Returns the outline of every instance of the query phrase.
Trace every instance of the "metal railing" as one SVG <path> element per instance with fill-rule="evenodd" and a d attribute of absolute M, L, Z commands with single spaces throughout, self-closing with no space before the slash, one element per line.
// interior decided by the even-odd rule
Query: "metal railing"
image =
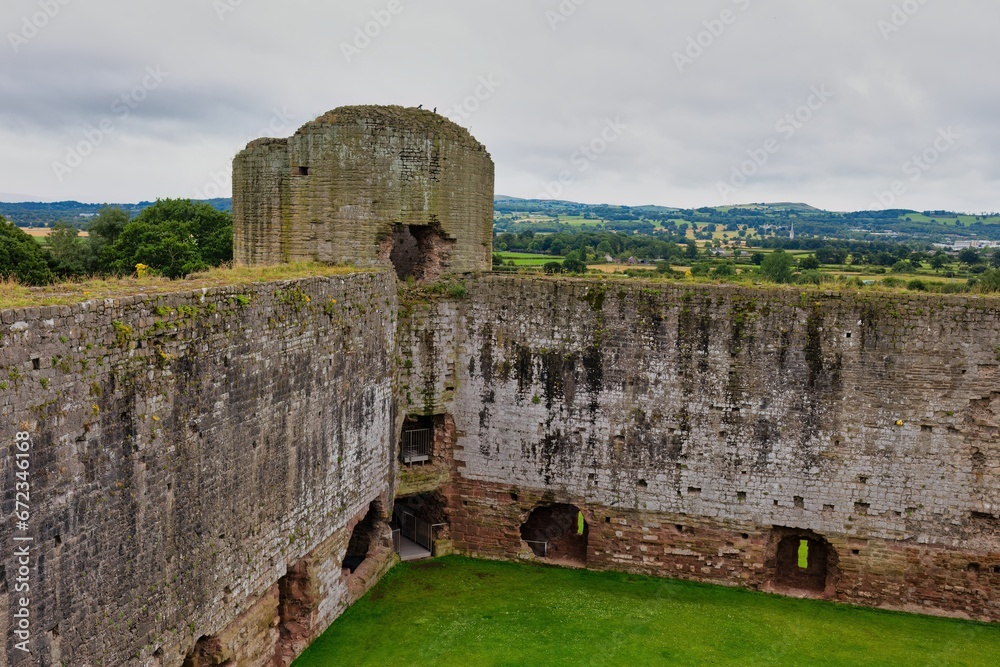
<path fill-rule="evenodd" d="M 401 535 L 427 550 L 431 552 L 433 544 L 433 526 L 427 522 L 421 519 L 411 512 L 405 511 L 401 511 L 398 517 L 398 522 L 401 528 Z"/>
<path fill-rule="evenodd" d="M 392 540 L 394 552 L 398 554 L 400 551 L 400 529 L 393 529 L 392 532 Z"/>
<path fill-rule="evenodd" d="M 535 541 L 525 540 L 525 541 L 537 557 L 546 558 L 547 556 L 547 550 L 548 542 Z"/>
<path fill-rule="evenodd" d="M 424 463 L 429 461 L 433 439 L 433 433 L 431 429 L 420 429 L 402 432 L 401 449 L 402 462 L 407 465 L 412 465 L 415 463 Z"/>

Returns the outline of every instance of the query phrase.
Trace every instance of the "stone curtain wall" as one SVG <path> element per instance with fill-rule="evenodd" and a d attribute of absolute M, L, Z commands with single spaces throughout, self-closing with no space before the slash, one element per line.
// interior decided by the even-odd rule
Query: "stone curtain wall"
<path fill-rule="evenodd" d="M 241 666 L 284 664 L 383 572 L 392 555 L 384 522 L 370 561 L 352 578 L 339 569 L 352 529 L 375 500 L 380 521 L 391 511 L 391 487 L 394 474 L 396 278 L 383 272 L 208 290 L 168 296 L 132 297 L 73 306 L 12 310 L 0 312 L 0 481 L 3 485 L 3 521 L 0 528 L 0 665 L 138 666 L 216 665 L 230 659 Z M 29 431 L 33 439 L 30 533 L 34 536 L 31 600 L 32 656 L 14 650 L 10 621 L 15 607 L 13 538 L 15 431 Z"/>
<path fill-rule="evenodd" d="M 442 272 L 461 273 L 489 270 L 491 265 L 494 167 L 487 150 L 464 129 L 434 112 L 398 107 L 345 107 L 330 112 L 305 125 L 291 139 L 253 141 L 234 161 L 234 232 L 236 261 L 248 264 L 301 261 L 360 264 L 388 263 L 395 225 L 430 229 L 425 249 L 434 266 L 426 277 L 432 279 Z"/>
<path fill-rule="evenodd" d="M 881 294 L 841 294 L 718 287 L 488 277 L 469 284 L 468 300 L 438 302 L 414 309 L 413 323 L 403 326 L 410 410 L 437 409 L 453 413 L 458 434 L 454 483 L 449 491 L 453 538 L 458 550 L 487 557 L 523 557 L 531 551 L 520 541 L 519 526 L 537 504 L 570 503 L 583 509 L 591 529 L 588 565 L 772 588 L 777 527 L 823 536 L 835 547 L 827 596 L 848 601 L 1000 620 L 999 446 L 1000 412 L 1000 304 L 992 300 Z M 454 401 L 442 400 L 447 386 L 458 387 Z"/>

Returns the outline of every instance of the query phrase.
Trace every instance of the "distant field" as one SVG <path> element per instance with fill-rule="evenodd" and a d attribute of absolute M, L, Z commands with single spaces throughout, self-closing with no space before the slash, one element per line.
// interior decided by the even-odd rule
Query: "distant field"
<path fill-rule="evenodd" d="M 53 231 L 51 228 L 19 228 L 24 232 L 30 236 L 40 238 L 48 237 Z M 87 231 L 81 231 L 78 235 L 82 237 L 85 237 L 89 235 Z"/>
<path fill-rule="evenodd" d="M 500 252 L 499 254 L 506 263 L 509 260 L 513 260 L 516 266 L 542 266 L 547 263 L 552 262 L 562 262 L 565 258 L 561 256 L 545 255 L 530 253 Z"/>
<path fill-rule="evenodd" d="M 902 217 L 907 218 L 914 222 L 930 222 L 935 221 L 939 224 L 950 226 L 955 226 L 956 220 L 960 220 L 966 227 L 970 226 L 976 222 L 981 222 L 984 224 L 1000 224 L 1000 217 L 987 217 L 981 220 L 977 216 L 969 215 L 953 215 L 938 217 L 927 216 L 923 214 L 909 214 Z"/>
<path fill-rule="evenodd" d="M 1000 649 L 1000 626 L 869 610 L 823 602 L 777 597 L 744 590 L 638 576 L 449 557 L 397 566 L 374 590 L 349 610 L 295 662 L 293 667 L 373 666 L 454 667 L 681 665 L 797 667 L 872 666 L 983 667 L 996 665 Z"/>

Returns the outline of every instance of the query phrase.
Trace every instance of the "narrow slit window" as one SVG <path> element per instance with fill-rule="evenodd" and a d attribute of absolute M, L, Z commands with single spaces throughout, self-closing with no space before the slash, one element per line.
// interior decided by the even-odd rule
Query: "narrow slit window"
<path fill-rule="evenodd" d="M 798 551 L 798 565 L 800 569 L 808 569 L 809 565 L 809 544 L 807 540 L 800 540 L 800 543 Z"/>

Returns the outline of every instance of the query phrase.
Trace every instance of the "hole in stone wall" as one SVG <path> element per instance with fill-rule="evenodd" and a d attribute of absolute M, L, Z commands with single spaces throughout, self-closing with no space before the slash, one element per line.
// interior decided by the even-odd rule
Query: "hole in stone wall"
<path fill-rule="evenodd" d="M 316 603 L 312 593 L 313 579 L 308 560 L 301 560 L 290 566 L 285 575 L 278 582 L 279 596 L 278 600 L 279 632 L 279 644 L 282 648 L 278 653 L 295 655 L 300 652 L 307 644 L 310 637 Z"/>
<path fill-rule="evenodd" d="M 855 549 L 851 551 L 853 555 L 858 556 L 860 555 L 860 551 L 859 549 Z"/>
<path fill-rule="evenodd" d="M 40 359 L 35 357 L 32 361 L 33 370 L 40 370 Z"/>
<path fill-rule="evenodd" d="M 860 515 L 868 515 L 870 508 L 870 504 L 866 503 L 858 502 L 855 505 L 855 511 Z"/>
<path fill-rule="evenodd" d="M 781 539 L 777 546 L 776 557 L 775 584 L 785 588 L 815 592 L 823 592 L 826 587 L 830 557 L 832 549 L 825 541 L 806 535 L 787 535 Z"/>
<path fill-rule="evenodd" d="M 648 484 L 646 480 L 642 479 L 641 479 L 639 480 L 638 481 L 638 487 L 642 489 L 646 489 L 648 488 Z"/>
<path fill-rule="evenodd" d="M 832 512 L 836 509 L 834 505 L 824 505 L 823 507 L 823 511 L 826 512 Z"/>
<path fill-rule="evenodd" d="M 700 496 L 702 492 L 702 489 L 697 487 L 689 487 L 688 490 L 688 495 L 695 496 Z"/>
<path fill-rule="evenodd" d="M 414 560 L 430 557 L 434 550 L 435 541 L 442 538 L 442 531 L 447 530 L 446 500 L 440 492 L 432 492 L 399 498 L 395 501 L 391 526 L 399 535 L 398 553 L 403 560 Z M 510 493 L 511 498 L 516 499 L 517 493 Z"/>
<path fill-rule="evenodd" d="M 747 500 L 747 493 L 745 492 L 737 492 L 737 499 L 739 504 L 746 504 Z"/>
<path fill-rule="evenodd" d="M 992 568 L 992 572 L 995 574 L 1000 574 L 1000 565 L 994 565 Z"/>
<path fill-rule="evenodd" d="M 342 565 L 342 570 L 348 570 L 352 575 L 368 556 L 375 541 L 377 531 L 378 513 L 374 501 L 363 520 L 356 525 L 351 535 Z"/>
<path fill-rule="evenodd" d="M 795 508 L 804 509 L 804 497 L 795 496 L 793 500 Z"/>
<path fill-rule="evenodd" d="M 965 570 L 971 573 L 976 573 L 980 572 L 981 568 L 980 564 L 976 563 L 969 563 Z"/>
<path fill-rule="evenodd" d="M 393 266 L 400 280 L 411 278 L 419 282 L 435 280 L 443 273 L 455 242 L 445 237 L 438 224 L 433 226 L 421 225 L 406 225 L 398 224 L 393 227 L 392 235 L 389 240 L 383 244 L 383 253 Z"/>
<path fill-rule="evenodd" d="M 62 544 L 62 540 L 60 535 L 56 534 L 54 538 L 55 543 L 57 546 Z"/>
<path fill-rule="evenodd" d="M 521 538 L 525 541 L 537 557 L 556 562 L 586 565 L 589 527 L 578 507 L 561 504 L 551 506 L 539 507 L 533 510 L 520 529 Z"/>
<path fill-rule="evenodd" d="M 513 492 L 509 494 L 511 501 L 516 502 L 517 502 L 519 497 L 517 493 Z"/>
<path fill-rule="evenodd" d="M 196 643 L 195 647 L 186 657 L 181 667 L 228 667 L 235 663 L 231 660 L 222 661 L 223 649 L 221 641 L 216 637 L 202 636 Z"/>
<path fill-rule="evenodd" d="M 309 167 L 303 166 L 296 166 L 292 168 L 292 172 L 291 172 L 293 176 L 309 176 Z"/>
<path fill-rule="evenodd" d="M 933 432 L 933 427 L 928 425 L 921 425 L 921 432 L 924 432 L 929 433 Z"/>

